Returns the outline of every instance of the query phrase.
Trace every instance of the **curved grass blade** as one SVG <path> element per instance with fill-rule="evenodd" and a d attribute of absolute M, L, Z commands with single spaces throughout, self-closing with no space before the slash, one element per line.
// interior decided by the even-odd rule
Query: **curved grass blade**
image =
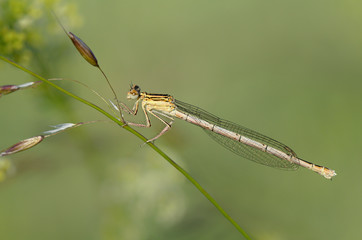
<path fill-rule="evenodd" d="M 149 140 L 132 128 L 116 118 L 112 115 L 100 108 L 94 104 L 76 95 L 71 93 L 52 82 L 45 78 L 31 71 L 8 59 L 0 55 L 0 58 L 6 62 L 27 73 L 52 86 L 58 90 L 79 101 L 93 108 L 101 113 L 121 127 L 128 131 L 140 139 L 148 145 L 168 162 L 189 180 L 217 209 L 244 237 L 246 239 L 251 239 L 247 233 L 239 226 L 231 216 L 226 213 L 226 212 L 216 201 L 196 180 L 185 170 L 160 149 L 151 142 L 146 141 Z"/>

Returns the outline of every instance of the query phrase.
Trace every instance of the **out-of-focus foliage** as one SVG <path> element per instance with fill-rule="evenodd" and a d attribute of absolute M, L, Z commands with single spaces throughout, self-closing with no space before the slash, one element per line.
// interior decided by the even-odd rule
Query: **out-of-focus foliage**
<path fill-rule="evenodd" d="M 58 74 L 60 63 L 66 61 L 72 48 L 64 48 L 69 44 L 65 39 L 64 33 L 52 13 L 53 11 L 65 27 L 66 26 L 73 30 L 82 24 L 82 19 L 78 11 L 77 3 L 72 3 L 62 0 L 0 0 L 0 54 L 20 64 L 28 67 L 39 74 L 45 76 L 53 76 Z M 66 112 L 68 113 L 67 120 L 71 112 L 67 98 L 59 94 L 55 94 L 54 90 L 43 84 L 38 90 L 42 94 L 38 98 L 38 103 L 49 108 L 60 107 L 67 108 Z M 13 84 L 13 82 L 4 82 L 4 84 Z M 0 66 L 5 63 L 1 62 Z"/>
<path fill-rule="evenodd" d="M 6 178 L 14 169 L 10 160 L 5 158 L 0 158 L 0 182 L 4 181 Z"/>
<path fill-rule="evenodd" d="M 49 10 L 55 9 L 58 16 L 70 21 L 69 25 L 75 26 L 80 24 L 81 20 L 78 16 L 76 7 L 74 4 L 64 3 L 60 0 L 2 0 L 0 3 L 0 54 L 5 56 L 19 63 L 28 64 L 32 59 L 35 53 L 35 52 L 44 51 L 48 46 L 49 42 L 44 40 L 42 36 L 46 33 L 57 34 L 61 32 Z M 52 48 L 56 48 L 57 43 L 52 42 Z"/>
<path fill-rule="evenodd" d="M 171 168 L 164 169 L 165 165 L 161 161 L 155 160 L 151 149 L 145 150 L 140 156 L 133 158 L 120 158 L 106 169 L 107 175 L 101 190 L 102 200 L 104 208 L 102 215 L 102 235 L 103 239 L 129 239 L 138 240 L 145 239 L 151 234 L 160 231 L 164 231 L 180 222 L 185 213 L 187 206 L 187 202 L 183 187 L 185 180 L 181 174 L 178 174 Z M 178 156 L 175 160 L 179 161 Z"/>

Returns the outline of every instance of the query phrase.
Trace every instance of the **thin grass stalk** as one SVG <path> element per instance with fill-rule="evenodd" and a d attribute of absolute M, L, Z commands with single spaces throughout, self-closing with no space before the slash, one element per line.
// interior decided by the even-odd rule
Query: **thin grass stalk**
<path fill-rule="evenodd" d="M 98 111 L 123 128 L 131 133 L 136 136 L 148 145 L 167 161 L 182 174 L 212 203 L 217 209 L 246 239 L 250 240 L 251 239 L 245 231 L 235 222 L 231 216 L 226 213 L 226 212 L 207 191 L 193 178 L 190 174 L 174 161 L 160 149 L 151 142 L 147 142 L 147 138 L 123 122 L 96 105 L 68 91 L 59 86 L 45 78 L 37 74 L 2 56 L 0 56 L 0 59 L 31 75 L 48 84 L 67 95 L 93 108 Z"/>

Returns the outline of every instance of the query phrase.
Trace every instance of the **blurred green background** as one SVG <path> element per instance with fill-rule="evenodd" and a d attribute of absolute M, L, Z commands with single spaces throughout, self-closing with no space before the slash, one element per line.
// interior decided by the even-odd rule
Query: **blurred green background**
<path fill-rule="evenodd" d="M 218 145 L 198 128 L 177 120 L 170 131 L 155 143 L 178 163 L 184 166 L 253 239 L 357 239 L 361 237 L 362 195 L 361 183 L 362 87 L 362 1 L 232 1 L 165 1 L 92 1 L 78 0 L 70 2 L 63 1 L 51 6 L 67 28 L 85 41 L 92 49 L 123 102 L 131 82 L 140 85 L 142 90 L 153 93 L 168 93 L 183 101 L 196 105 L 221 117 L 241 124 L 278 140 L 293 148 L 303 159 L 335 169 L 338 175 L 331 182 L 303 168 L 295 172 L 277 170 L 259 165 L 241 158 Z M 199 192 L 162 158 L 134 136 L 112 124 L 101 123 L 72 130 L 48 139 L 35 148 L 6 159 L 12 163 L 7 179 L 0 184 L 0 239 L 129 239 L 133 240 L 154 239 L 241 239 L 241 235 Z M 104 119 L 102 115 L 52 89 L 42 86 L 38 88 L 14 93 L 0 99 L 0 150 L 18 141 L 41 133 L 60 123 Z M 59 77 L 78 80 L 97 90 L 108 99 L 114 98 L 100 73 L 81 58 L 50 14 L 43 7 L 36 21 L 31 21 L 23 32 L 37 29 L 38 35 L 27 42 L 17 53 L 18 61 L 48 78 Z M 0 85 L 19 84 L 35 79 L 7 64 L 0 63 Z M 105 106 L 85 88 L 66 81 L 62 86 L 100 105 Z M 152 137 L 162 129 L 162 124 L 153 119 L 152 129 L 139 129 L 145 136 Z M 4 19 L 10 8 L 3 7 L 0 11 L 3 26 L 7 24 Z M 38 6 L 30 1 L 19 1 L 27 4 L 30 9 Z M 129 120 L 142 121 L 144 117 L 140 116 Z"/>

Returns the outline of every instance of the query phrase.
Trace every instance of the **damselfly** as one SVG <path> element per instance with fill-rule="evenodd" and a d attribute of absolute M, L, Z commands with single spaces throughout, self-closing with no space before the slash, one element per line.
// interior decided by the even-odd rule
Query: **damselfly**
<path fill-rule="evenodd" d="M 174 118 L 178 118 L 203 128 L 215 141 L 237 154 L 248 159 L 261 164 L 276 168 L 294 170 L 301 166 L 317 173 L 328 179 L 330 179 L 336 175 L 335 171 L 328 168 L 311 163 L 304 160 L 300 159 L 292 149 L 280 142 L 245 127 L 220 118 L 198 107 L 182 102 L 167 94 L 150 94 L 140 91 L 140 87 L 136 85 L 132 85 L 130 90 L 127 95 L 128 99 L 136 100 L 133 109 L 126 108 L 129 113 L 136 115 L 140 104 L 146 118 L 146 124 L 127 123 L 131 125 L 143 127 L 150 127 L 151 123 L 149 118 L 148 113 L 155 117 L 165 124 L 165 128 L 156 136 L 148 141 L 153 141 L 169 130 L 173 122 Z M 160 117 L 162 116 L 170 120 L 169 123 Z"/>

